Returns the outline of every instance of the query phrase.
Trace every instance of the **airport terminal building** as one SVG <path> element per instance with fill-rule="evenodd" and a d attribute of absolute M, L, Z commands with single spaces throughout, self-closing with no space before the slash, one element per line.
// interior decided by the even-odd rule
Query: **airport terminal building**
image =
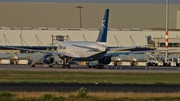
<path fill-rule="evenodd" d="M 65 28 L 99 28 L 103 14 L 105 9 L 109 8 L 110 10 L 109 24 L 109 28 L 128 29 L 131 28 L 139 28 L 143 29 L 156 28 L 165 28 L 165 13 L 166 5 L 164 4 L 114 4 L 91 3 L 70 3 L 46 2 L 48 3 L 40 2 L 0 2 L 0 13 L 1 11 L 0 18 L 0 26 L 7 26 L 12 28 L 17 29 L 20 27 L 30 27 L 35 28 L 39 27 L 58 28 L 56 29 Z M 172 29 L 180 29 L 180 4 L 169 4 L 169 28 Z M 80 18 L 81 20 L 81 27 L 80 24 Z M 80 11 L 81 9 L 81 13 L 80 15 Z"/>
<path fill-rule="evenodd" d="M 0 39 L 0 46 L 9 45 L 13 45 L 17 46 L 21 45 L 34 46 L 39 46 L 40 41 L 44 47 L 52 44 L 52 35 L 54 36 L 58 35 L 69 36 L 70 40 L 75 41 L 94 41 L 96 40 L 103 15 L 105 9 L 108 8 L 110 9 L 109 25 L 108 39 L 107 46 L 127 46 L 138 45 L 149 46 L 154 47 L 158 49 L 164 49 L 163 45 L 165 44 L 165 12 L 166 4 L 116 4 L 86 3 L 60 3 L 46 2 L 48 3 L 40 2 L 0 2 Z M 180 4 L 169 4 L 169 43 L 170 48 L 179 48 L 180 46 L 179 37 L 180 39 Z"/>
<path fill-rule="evenodd" d="M 165 29 L 166 19 L 165 15 L 166 5 L 164 4 L 127 4 L 103 3 L 72 3 L 38 2 L 5 2 L 1 1 L 0 4 L 0 64 L 27 64 L 31 63 L 32 66 L 34 60 L 38 60 L 42 58 L 43 54 L 37 53 L 37 54 L 19 51 L 20 50 L 7 49 L 3 46 L 20 46 L 33 49 L 39 49 L 44 50 L 51 47 L 52 45 L 56 45 L 58 42 L 63 40 L 58 40 L 58 36 L 63 36 L 67 38 L 63 41 L 95 41 L 97 38 L 101 24 L 102 19 L 105 9 L 110 9 L 109 20 L 109 26 L 107 40 L 107 46 L 141 46 L 140 49 L 145 49 L 149 48 L 153 49 L 164 50 L 165 48 Z M 178 50 L 171 52 L 178 55 L 180 51 L 180 4 L 169 4 L 169 48 Z M 178 60 L 177 64 L 180 65 L 180 56 L 177 55 L 175 59 Z M 171 61 L 172 65 L 170 66 L 176 66 L 175 61 Z M 60 63 L 59 59 L 60 58 L 56 57 L 56 63 Z M 147 61 L 143 60 L 138 62 L 143 62 L 145 66 Z M 144 58 L 146 57 L 143 53 L 142 56 Z M 162 64 L 158 64 L 158 66 L 162 66 Z M 138 58 L 140 55 L 138 53 Z M 34 58 L 37 57 L 38 59 Z"/>

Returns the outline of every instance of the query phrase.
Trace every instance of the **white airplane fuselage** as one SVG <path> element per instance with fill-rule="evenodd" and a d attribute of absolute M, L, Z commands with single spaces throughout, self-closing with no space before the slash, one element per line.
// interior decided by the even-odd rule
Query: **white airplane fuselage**
<path fill-rule="evenodd" d="M 106 52 L 106 45 L 102 44 L 103 43 L 93 42 L 62 42 L 57 46 L 57 50 L 59 54 L 63 54 L 67 56 L 73 57 L 74 59 L 72 60 L 83 61 L 92 61 L 97 60 L 106 54 L 107 50 Z"/>

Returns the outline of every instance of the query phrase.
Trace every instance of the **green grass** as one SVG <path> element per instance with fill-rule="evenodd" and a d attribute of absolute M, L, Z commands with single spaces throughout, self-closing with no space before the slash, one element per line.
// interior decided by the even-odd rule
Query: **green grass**
<path fill-rule="evenodd" d="M 42 71 L 0 71 L 0 83 L 93 83 L 96 81 L 99 83 L 109 84 L 107 83 L 116 84 L 180 84 L 180 79 L 179 81 L 180 75 L 179 73 L 127 73 L 119 72 L 117 73 L 111 72 L 68 72 Z"/>
<path fill-rule="evenodd" d="M 88 92 L 88 96 L 86 97 L 77 97 L 78 93 L 76 92 L 68 92 L 70 93 L 64 92 L 28 92 L 0 92 L 0 95 L 4 95 L 0 97 L 0 101 L 179 101 L 180 99 L 180 93 L 176 92 L 177 93 L 134 93 L 128 92 L 129 93 L 124 93 L 118 92 L 120 93 L 106 92 Z"/>

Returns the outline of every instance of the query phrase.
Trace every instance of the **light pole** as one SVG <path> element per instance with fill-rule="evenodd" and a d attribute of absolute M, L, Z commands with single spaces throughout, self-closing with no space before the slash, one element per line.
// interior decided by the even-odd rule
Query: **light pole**
<path fill-rule="evenodd" d="M 169 17 L 169 0 L 166 0 L 166 41 L 165 39 L 166 43 L 165 41 L 166 49 L 166 57 L 168 57 L 168 32 L 169 20 L 168 21 Z"/>
<path fill-rule="evenodd" d="M 47 27 L 47 1 L 45 0 L 45 27 Z"/>
<path fill-rule="evenodd" d="M 75 7 L 78 8 L 80 12 L 80 28 L 82 28 L 82 20 L 81 13 L 81 9 L 84 7 L 80 6 Z"/>

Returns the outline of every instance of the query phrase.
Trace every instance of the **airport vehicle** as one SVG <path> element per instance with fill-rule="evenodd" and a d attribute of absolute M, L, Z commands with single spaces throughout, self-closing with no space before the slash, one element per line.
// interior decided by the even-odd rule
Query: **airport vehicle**
<path fill-rule="evenodd" d="M 92 62 L 87 62 L 86 66 L 87 65 L 89 68 L 93 68 L 91 67 L 95 68 L 94 67 L 99 65 L 98 61 L 90 61 Z"/>

